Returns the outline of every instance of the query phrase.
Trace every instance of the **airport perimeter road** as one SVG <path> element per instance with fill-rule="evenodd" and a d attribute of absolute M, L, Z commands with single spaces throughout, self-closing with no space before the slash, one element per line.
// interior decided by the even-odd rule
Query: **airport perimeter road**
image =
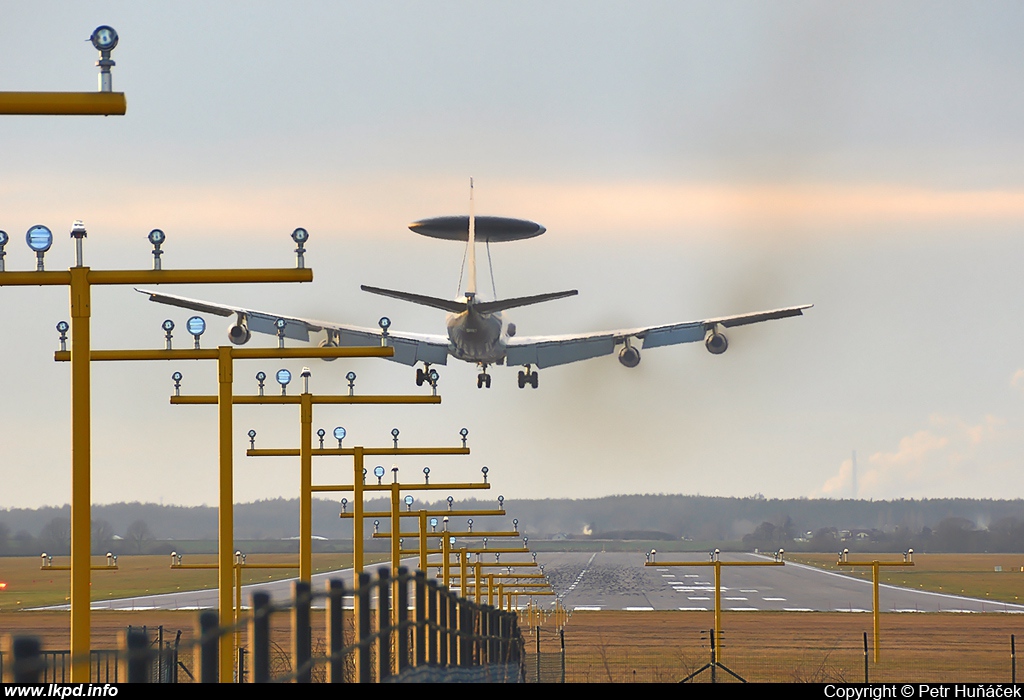
<path fill-rule="evenodd" d="M 709 567 L 646 567 L 642 553 L 541 553 L 537 560 L 545 565 L 545 572 L 568 609 L 619 610 L 712 610 L 714 606 L 714 570 Z M 788 562 L 784 567 L 722 567 L 722 609 L 736 611 L 769 610 L 807 611 L 870 611 L 872 606 L 871 581 Z M 883 611 L 948 612 L 1024 612 L 1024 606 L 881 585 L 880 601 Z M 659 559 L 681 561 L 702 561 L 708 557 L 699 553 L 659 555 Z M 752 554 L 723 554 L 722 561 L 769 560 Z"/>

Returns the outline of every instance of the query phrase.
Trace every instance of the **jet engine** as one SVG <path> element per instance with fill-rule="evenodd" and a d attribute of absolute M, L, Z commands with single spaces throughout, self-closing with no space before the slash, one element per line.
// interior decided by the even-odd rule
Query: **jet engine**
<path fill-rule="evenodd" d="M 323 340 L 319 343 L 319 347 L 338 347 L 339 344 L 335 337 L 329 335 L 326 339 Z M 326 357 L 322 358 L 325 361 L 333 361 L 339 358 L 335 357 Z"/>
<path fill-rule="evenodd" d="M 639 350 L 629 345 L 627 345 L 620 350 L 618 357 L 621 364 L 629 368 L 635 368 L 639 364 L 641 359 Z"/>
<path fill-rule="evenodd" d="M 708 351 L 713 354 L 718 355 L 724 353 L 728 347 L 728 342 L 725 335 L 714 330 L 710 330 L 706 336 L 705 345 Z"/>
<path fill-rule="evenodd" d="M 247 326 L 247 322 L 244 316 L 240 316 L 236 324 L 231 325 L 228 330 L 228 337 L 230 342 L 235 345 L 244 345 L 251 339 L 251 333 Z"/>

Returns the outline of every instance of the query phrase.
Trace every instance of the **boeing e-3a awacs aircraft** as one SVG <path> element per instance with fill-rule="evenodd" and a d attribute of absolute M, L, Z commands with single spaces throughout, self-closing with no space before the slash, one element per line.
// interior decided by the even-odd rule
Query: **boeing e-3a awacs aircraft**
<path fill-rule="evenodd" d="M 470 216 L 449 216 L 421 220 L 409 225 L 413 231 L 434 238 L 467 241 L 468 282 L 462 297 L 451 300 L 362 285 L 364 291 L 447 311 L 447 336 L 391 331 L 389 319 L 382 318 L 377 329 L 320 321 L 191 299 L 142 289 L 152 301 L 225 317 L 236 315 L 235 322 L 227 329 L 230 342 L 241 345 L 249 341 L 252 332 L 265 333 L 308 342 L 310 332 L 325 332 L 321 346 L 374 346 L 386 343 L 396 350 L 391 360 L 411 366 L 423 364 L 416 372 L 416 385 L 431 381 L 430 364 L 445 365 L 449 356 L 479 365 L 478 388 L 491 386 L 491 378 L 486 369 L 491 365 L 519 365 L 518 387 L 538 387 L 538 373 L 533 368 L 545 368 L 612 354 L 619 345 L 618 360 L 630 369 L 640 363 L 640 349 L 702 341 L 711 354 L 723 354 L 729 345 L 722 329 L 799 315 L 812 304 L 696 321 L 608 331 L 552 336 L 517 336 L 515 323 L 506 322 L 502 311 L 576 295 L 576 290 L 489 301 L 480 300 L 477 289 L 475 245 L 479 238 L 487 243 L 519 240 L 542 235 L 546 229 L 533 221 L 493 216 L 474 216 L 471 183 Z"/>

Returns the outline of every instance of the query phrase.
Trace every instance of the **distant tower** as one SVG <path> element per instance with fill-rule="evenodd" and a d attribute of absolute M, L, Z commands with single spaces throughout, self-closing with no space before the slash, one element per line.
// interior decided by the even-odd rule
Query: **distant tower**
<path fill-rule="evenodd" d="M 856 453 L 855 449 L 852 453 L 851 485 L 852 493 L 852 498 L 856 499 L 858 494 L 857 481 L 857 470 Z"/>

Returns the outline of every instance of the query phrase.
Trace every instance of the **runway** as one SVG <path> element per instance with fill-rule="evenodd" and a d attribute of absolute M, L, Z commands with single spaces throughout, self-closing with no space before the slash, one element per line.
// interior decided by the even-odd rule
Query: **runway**
<path fill-rule="evenodd" d="M 643 554 L 601 553 L 544 553 L 539 556 L 547 574 L 567 608 L 579 610 L 714 610 L 714 570 L 710 567 L 646 567 Z M 722 610 L 741 611 L 767 610 L 860 612 L 872 610 L 872 586 L 870 581 L 787 561 L 782 567 L 722 567 L 721 602 Z M 880 589 L 880 606 L 883 611 L 910 612 L 1001 612 L 1024 613 L 1024 605 L 1019 605 L 882 585 Z M 659 556 L 664 561 L 703 561 L 707 555 L 671 553 Z M 766 557 L 750 554 L 723 554 L 722 561 L 771 561 Z"/>
<path fill-rule="evenodd" d="M 645 557 L 638 553 L 545 553 L 538 553 L 538 561 L 565 606 L 571 610 L 714 610 L 714 570 L 709 567 L 645 567 Z M 782 567 L 722 567 L 722 609 L 728 611 L 748 611 L 765 610 L 786 611 L 864 612 L 872 609 L 872 587 L 870 581 L 787 561 Z M 1023 605 L 880 585 L 880 608 L 887 612 L 951 612 L 974 613 L 991 612 L 1024 613 Z M 209 589 L 93 602 L 93 610 L 203 609 L 216 607 L 216 589 Z M 268 591 L 276 602 L 290 599 L 293 579 L 243 586 L 243 601 L 248 603 L 254 590 Z M 352 588 L 352 569 L 313 575 L 313 591 L 325 591 L 329 578 L 341 578 L 347 587 Z M 722 561 L 770 561 L 766 557 L 750 554 L 722 554 Z M 668 554 L 658 557 L 664 560 L 702 561 L 704 557 L 697 554 Z M 539 597 L 536 602 L 545 607 L 553 598 Z M 412 558 L 404 563 L 412 569 L 417 564 Z M 529 598 L 520 595 L 519 605 L 525 605 Z M 66 605 L 46 609 L 68 609 Z M 323 608 L 323 600 L 313 605 Z"/>

